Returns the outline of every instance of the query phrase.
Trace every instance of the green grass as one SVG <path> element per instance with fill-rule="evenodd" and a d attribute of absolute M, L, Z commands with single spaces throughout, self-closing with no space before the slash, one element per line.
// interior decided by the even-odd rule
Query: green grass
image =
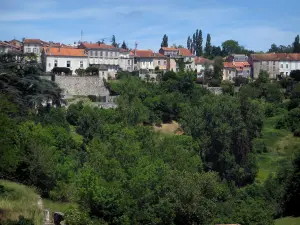
<path fill-rule="evenodd" d="M 275 220 L 275 225 L 300 225 L 300 217 L 284 217 L 286 218 L 282 218 Z"/>
<path fill-rule="evenodd" d="M 77 207 L 77 205 L 73 203 L 69 203 L 57 202 L 52 201 L 48 199 L 43 199 L 44 207 L 45 209 L 49 209 L 52 212 L 59 212 L 66 213 L 67 210 L 71 207 Z"/>
<path fill-rule="evenodd" d="M 293 158 L 295 152 L 300 149 L 300 138 L 294 137 L 292 132 L 282 129 L 275 129 L 276 123 L 280 117 L 280 115 L 275 117 L 267 118 L 264 122 L 264 127 L 262 131 L 262 136 L 260 139 L 267 145 L 268 152 L 264 153 L 258 155 L 258 161 L 259 171 L 257 176 L 257 180 L 263 182 L 271 173 L 275 173 L 277 169 L 280 165 L 280 161 L 289 158 L 289 157 Z"/>
<path fill-rule="evenodd" d="M 42 224 L 43 217 L 43 213 L 37 204 L 39 197 L 35 190 L 24 185 L 4 180 L 0 180 L 0 185 L 4 186 L 4 193 L 0 192 L 0 221 L 9 219 L 12 220 L 18 220 L 19 216 L 23 216 L 28 219 L 32 219 L 36 225 Z"/>

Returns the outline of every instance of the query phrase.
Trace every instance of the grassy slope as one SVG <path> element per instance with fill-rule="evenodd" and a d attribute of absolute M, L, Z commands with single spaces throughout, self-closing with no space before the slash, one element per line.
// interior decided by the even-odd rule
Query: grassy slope
<path fill-rule="evenodd" d="M 300 225 L 300 217 L 296 218 L 292 217 L 287 217 L 283 218 L 275 220 L 275 225 Z"/>
<path fill-rule="evenodd" d="M 42 223 L 43 213 L 39 208 L 37 202 L 39 197 L 35 190 L 26 186 L 16 183 L 3 180 L 0 180 L 0 185 L 4 186 L 5 190 L 9 190 L 3 194 L 0 194 L 0 219 L 5 219 L 18 220 L 19 215 L 23 215 L 25 218 L 32 219 L 38 225 Z"/>
<path fill-rule="evenodd" d="M 279 130 L 274 128 L 276 123 L 280 116 L 274 116 L 276 117 L 266 118 L 264 126 L 262 133 L 262 138 L 267 146 L 269 152 L 258 155 L 259 172 L 257 176 L 257 180 L 263 182 L 267 178 L 270 173 L 274 173 L 280 165 L 280 160 L 284 159 L 288 157 L 293 157 L 295 151 L 300 148 L 300 139 L 293 136 L 292 132 L 285 130 Z"/>

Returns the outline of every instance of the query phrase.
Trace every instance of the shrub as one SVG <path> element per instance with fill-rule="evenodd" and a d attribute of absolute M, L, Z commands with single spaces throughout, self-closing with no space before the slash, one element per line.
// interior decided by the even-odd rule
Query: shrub
<path fill-rule="evenodd" d="M 297 128 L 294 132 L 294 136 L 296 137 L 300 137 L 300 127 L 298 130 Z"/>
<path fill-rule="evenodd" d="M 248 84 L 248 78 L 240 76 L 235 77 L 233 79 L 235 87 L 236 86 L 240 86 L 246 84 Z"/>
<path fill-rule="evenodd" d="M 79 68 L 75 70 L 75 73 L 79 76 L 83 76 L 85 73 L 85 69 Z"/>
<path fill-rule="evenodd" d="M 221 81 L 218 79 L 212 79 L 208 81 L 208 85 L 211 87 L 220 87 Z"/>
<path fill-rule="evenodd" d="M 293 70 L 292 72 L 291 70 L 290 77 L 292 78 L 296 81 L 300 81 L 300 70 Z"/>
<path fill-rule="evenodd" d="M 56 74 L 60 74 L 63 73 L 67 75 L 72 74 L 72 70 L 71 72 L 70 68 L 64 67 L 54 67 L 52 70 L 52 72 Z"/>
<path fill-rule="evenodd" d="M 232 83 L 229 81 L 223 81 L 221 84 L 222 90 L 224 94 L 228 94 L 233 95 L 234 93 L 234 87 L 233 83 Z"/>
<path fill-rule="evenodd" d="M 265 140 L 259 139 L 255 139 L 253 142 L 253 150 L 257 153 L 263 153 L 268 152 L 267 146 L 266 145 L 264 141 Z"/>
<path fill-rule="evenodd" d="M 99 68 L 91 66 L 87 68 L 86 68 L 85 72 L 87 73 L 85 74 L 94 75 L 99 75 Z"/>

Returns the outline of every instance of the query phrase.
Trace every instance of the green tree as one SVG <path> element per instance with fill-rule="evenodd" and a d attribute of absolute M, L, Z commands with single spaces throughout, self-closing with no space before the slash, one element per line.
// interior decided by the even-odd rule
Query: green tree
<path fill-rule="evenodd" d="M 192 38 L 191 40 L 190 36 L 188 36 L 187 41 L 187 47 L 190 51 L 191 50 Z"/>
<path fill-rule="evenodd" d="M 299 82 L 300 80 L 300 70 L 293 70 L 292 72 L 291 70 L 290 77 L 292 78 L 296 81 Z"/>
<path fill-rule="evenodd" d="M 198 56 L 202 56 L 203 54 L 203 43 L 202 30 L 199 30 L 199 32 L 197 28 L 196 35 L 196 55 Z"/>
<path fill-rule="evenodd" d="M 127 50 L 128 48 L 124 40 L 121 46 L 121 48 Z"/>
<path fill-rule="evenodd" d="M 205 49 L 204 48 L 205 56 L 205 57 L 210 58 L 212 54 L 212 50 L 211 39 L 211 37 L 209 33 L 207 35 Z"/>
<path fill-rule="evenodd" d="M 215 79 L 222 80 L 223 74 L 223 58 L 221 57 L 217 57 L 214 59 L 214 63 L 213 68 L 214 66 L 213 74 L 213 78 Z"/>
<path fill-rule="evenodd" d="M 115 47 L 118 47 L 119 45 L 120 44 L 116 43 L 116 39 L 114 34 L 112 37 L 111 43 L 113 43 L 111 45 Z"/>
<path fill-rule="evenodd" d="M 241 53 L 242 50 L 241 47 L 237 41 L 233 40 L 228 40 L 222 43 L 222 51 L 224 56 L 230 55 L 233 54 L 237 54 Z"/>
<path fill-rule="evenodd" d="M 293 53 L 300 53 L 300 42 L 299 38 L 300 39 L 298 34 L 295 38 L 295 40 L 293 44 Z"/>
<path fill-rule="evenodd" d="M 161 47 L 168 47 L 168 37 L 165 33 L 163 37 L 163 39 L 161 45 Z"/>
<path fill-rule="evenodd" d="M 277 45 L 276 44 L 272 44 L 271 47 L 268 52 L 271 53 L 273 52 L 276 53 L 279 51 Z"/>

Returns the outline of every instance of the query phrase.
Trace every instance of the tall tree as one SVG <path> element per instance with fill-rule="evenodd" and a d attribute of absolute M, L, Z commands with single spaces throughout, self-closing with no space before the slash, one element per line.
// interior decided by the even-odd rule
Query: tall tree
<path fill-rule="evenodd" d="M 165 33 L 163 37 L 163 39 L 161 45 L 161 47 L 168 47 L 168 37 Z"/>
<path fill-rule="evenodd" d="M 220 46 L 212 46 L 211 57 L 209 58 L 213 58 L 217 56 L 222 56 L 222 50 Z"/>
<path fill-rule="evenodd" d="M 295 40 L 293 44 L 293 53 L 300 53 L 300 47 L 299 36 L 298 34 L 295 38 Z"/>
<path fill-rule="evenodd" d="M 278 52 L 278 48 L 276 44 L 274 42 L 271 46 L 271 47 L 268 52 L 271 53 L 273 52 L 276 53 Z"/>
<path fill-rule="evenodd" d="M 200 29 L 198 33 L 197 44 L 197 56 L 202 56 L 203 54 L 203 41 L 202 32 Z"/>
<path fill-rule="evenodd" d="M 112 37 L 111 43 L 112 41 L 112 46 L 117 47 L 118 47 L 118 44 L 116 43 L 116 39 L 114 34 Z"/>
<path fill-rule="evenodd" d="M 222 80 L 223 72 L 223 58 L 219 56 L 220 57 L 217 57 L 215 58 L 213 68 L 214 66 L 214 71 L 213 78 L 215 79 Z"/>
<path fill-rule="evenodd" d="M 192 54 L 195 54 L 196 48 L 196 35 L 194 32 L 191 45 L 192 52 L 191 50 Z"/>
<path fill-rule="evenodd" d="M 191 49 L 191 44 L 192 40 L 191 40 L 190 36 L 188 36 L 187 43 L 187 47 L 190 51 Z"/>
<path fill-rule="evenodd" d="M 124 40 L 121 46 L 122 49 L 126 49 L 127 51 L 128 48 L 125 42 Z"/>
<path fill-rule="evenodd" d="M 210 58 L 210 57 L 212 53 L 212 52 L 211 37 L 209 33 L 207 35 L 206 41 L 205 52 L 205 56 L 209 58 Z"/>

